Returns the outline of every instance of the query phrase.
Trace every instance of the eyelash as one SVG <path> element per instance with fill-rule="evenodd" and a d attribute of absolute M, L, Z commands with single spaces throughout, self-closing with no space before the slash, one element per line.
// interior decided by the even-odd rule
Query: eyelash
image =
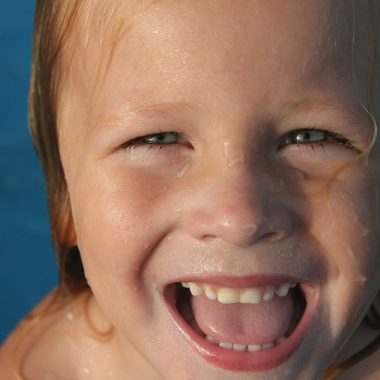
<path fill-rule="evenodd" d="M 317 147 L 325 148 L 325 144 L 336 144 L 352 150 L 358 150 L 351 142 L 350 140 L 336 133 L 314 128 L 303 128 L 294 130 L 288 133 L 278 141 L 278 150 L 288 145 L 304 146 L 313 150 Z M 163 148 L 181 144 L 190 146 L 190 143 L 177 132 L 167 131 L 169 132 L 161 132 L 139 137 L 128 142 L 121 147 L 125 148 L 129 148 L 133 146 L 147 146 L 149 150 L 153 148 L 160 150 Z M 297 142 L 296 137 L 302 133 L 312 133 L 315 132 L 319 132 L 325 140 L 313 142 Z M 175 141 L 164 143 L 160 141 L 167 135 L 171 135 L 175 137 Z M 148 142 L 149 139 L 153 139 L 158 138 L 158 142 Z"/>
<path fill-rule="evenodd" d="M 181 144 L 186 144 L 186 140 L 178 133 L 169 131 L 170 132 L 160 132 L 144 136 L 139 137 L 130 141 L 123 145 L 123 148 L 128 148 L 132 146 L 148 146 L 148 150 L 149 149 L 155 148 L 160 150 L 160 149 L 173 145 Z M 165 137 L 163 136 L 168 135 L 170 134 L 179 140 L 180 141 L 175 141 L 167 143 L 157 142 L 148 142 L 148 139 L 159 138 L 159 139 Z"/>
<path fill-rule="evenodd" d="M 327 131 L 322 129 L 312 128 L 303 128 L 301 129 L 293 130 L 286 135 L 280 139 L 278 147 L 281 148 L 287 145 L 296 145 L 297 147 L 304 146 L 313 150 L 318 146 L 325 148 L 325 144 L 333 144 L 340 145 L 346 148 L 353 150 L 357 150 L 350 140 L 336 133 Z M 296 142 L 296 136 L 302 133 L 311 133 L 313 132 L 318 132 L 323 135 L 324 139 L 325 140 L 313 142 Z M 289 141 L 289 144 L 284 143 Z"/>

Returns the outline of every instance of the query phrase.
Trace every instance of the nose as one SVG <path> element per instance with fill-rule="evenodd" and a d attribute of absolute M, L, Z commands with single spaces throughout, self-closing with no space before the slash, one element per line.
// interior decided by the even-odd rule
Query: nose
<path fill-rule="evenodd" d="M 212 179 L 208 178 L 207 181 L 197 181 L 197 187 L 193 188 L 186 211 L 185 220 L 185 227 L 190 235 L 199 240 L 205 240 L 209 238 L 217 238 L 236 246 L 246 247 L 263 240 L 278 241 L 289 235 L 295 227 L 296 221 L 295 213 L 284 201 L 284 195 L 279 191 L 269 191 L 274 185 L 273 181 L 265 180 L 259 177 L 250 176 L 243 172 L 238 173 L 234 170 L 232 175 L 228 173 L 214 175 Z"/>

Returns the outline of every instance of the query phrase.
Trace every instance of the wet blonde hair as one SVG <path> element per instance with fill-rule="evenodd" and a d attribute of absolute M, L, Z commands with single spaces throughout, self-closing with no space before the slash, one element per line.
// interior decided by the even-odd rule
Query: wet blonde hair
<path fill-rule="evenodd" d="M 82 0 L 37 0 L 36 5 L 32 71 L 29 101 L 29 124 L 34 145 L 44 170 L 53 243 L 60 271 L 60 278 L 56 298 L 71 298 L 89 289 L 85 278 L 79 251 L 75 243 L 75 235 L 71 213 L 69 195 L 60 157 L 57 127 L 59 100 L 68 72 L 69 56 L 70 42 L 80 34 L 87 27 L 93 11 L 99 2 Z M 379 14 L 380 0 L 364 0 L 367 12 L 369 43 L 368 62 L 368 71 L 370 87 L 369 92 L 370 105 L 369 114 L 375 114 L 375 99 L 378 99 L 379 92 L 378 44 L 380 18 Z M 117 34 L 126 27 L 118 17 L 116 1 L 102 0 L 101 5 L 102 9 L 101 30 L 105 30 L 109 27 L 113 28 Z M 354 363 L 348 362 L 326 374 L 326 379 L 333 379 L 338 372 Z M 367 355 L 368 351 L 354 358 L 356 361 Z M 352 0 L 352 6 L 354 10 L 356 1 Z M 378 344 L 370 352 L 377 348 Z"/>

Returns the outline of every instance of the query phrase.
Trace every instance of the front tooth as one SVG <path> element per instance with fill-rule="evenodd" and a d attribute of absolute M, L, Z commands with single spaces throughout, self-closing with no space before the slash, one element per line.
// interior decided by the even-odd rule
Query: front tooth
<path fill-rule="evenodd" d="M 189 288 L 189 283 L 187 282 L 182 282 L 181 285 L 182 283 L 182 287 L 187 288 Z"/>
<path fill-rule="evenodd" d="M 275 293 L 279 296 L 283 297 L 287 295 L 290 287 L 290 284 L 286 283 L 285 284 L 281 284 L 276 290 Z"/>
<path fill-rule="evenodd" d="M 247 348 L 249 352 L 257 352 L 261 350 L 261 345 L 255 344 L 251 344 L 250 346 L 249 344 Z"/>
<path fill-rule="evenodd" d="M 259 289 L 255 288 L 251 288 L 244 290 L 240 295 L 240 303 L 258 304 L 261 300 L 261 295 Z"/>
<path fill-rule="evenodd" d="M 246 345 L 240 344 L 233 344 L 233 350 L 237 351 L 242 352 L 246 351 L 247 347 Z"/>
<path fill-rule="evenodd" d="M 189 284 L 190 291 L 193 296 L 198 296 L 202 294 L 203 294 L 203 292 L 202 288 L 195 283 L 191 282 Z"/>
<path fill-rule="evenodd" d="M 264 302 L 265 301 L 269 301 L 273 299 L 274 295 L 274 286 L 268 286 L 265 290 L 265 291 L 262 298 Z"/>
<path fill-rule="evenodd" d="M 239 295 L 237 291 L 233 289 L 229 288 L 221 288 L 217 293 L 217 299 L 220 303 L 225 304 L 230 304 L 237 303 L 239 300 Z"/>
<path fill-rule="evenodd" d="M 210 285 L 205 285 L 204 287 L 204 291 L 206 296 L 209 300 L 213 300 L 217 299 L 217 297 L 216 292 L 212 289 Z"/>

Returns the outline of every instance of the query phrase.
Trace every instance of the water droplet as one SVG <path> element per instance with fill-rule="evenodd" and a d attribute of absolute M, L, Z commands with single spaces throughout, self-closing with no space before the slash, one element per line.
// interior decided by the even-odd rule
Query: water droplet
<path fill-rule="evenodd" d="M 258 228 L 257 224 L 253 223 L 248 223 L 248 224 L 244 226 L 247 230 L 247 234 L 250 236 L 251 236 L 256 232 Z"/>
<path fill-rule="evenodd" d="M 360 286 L 363 286 L 367 280 L 367 278 L 361 274 L 357 276 L 356 281 Z"/>
<path fill-rule="evenodd" d="M 227 166 L 230 168 L 244 162 L 244 153 L 235 147 L 233 147 L 230 141 L 225 141 L 223 144 L 223 153 L 227 163 Z"/>
<path fill-rule="evenodd" d="M 91 373 L 90 372 L 89 368 L 85 367 L 83 370 L 83 373 L 87 374 Z"/>
<path fill-rule="evenodd" d="M 144 149 L 144 147 L 140 146 L 131 146 L 129 150 L 129 157 L 132 161 L 143 158 L 149 150 L 150 149 L 149 145 L 148 147 Z"/>
<path fill-rule="evenodd" d="M 190 162 L 186 162 L 188 163 L 184 164 L 177 174 L 177 178 L 182 178 L 190 168 L 191 167 L 191 163 Z"/>
<path fill-rule="evenodd" d="M 367 228 L 361 226 L 362 237 L 367 236 L 369 234 L 370 230 Z"/>

